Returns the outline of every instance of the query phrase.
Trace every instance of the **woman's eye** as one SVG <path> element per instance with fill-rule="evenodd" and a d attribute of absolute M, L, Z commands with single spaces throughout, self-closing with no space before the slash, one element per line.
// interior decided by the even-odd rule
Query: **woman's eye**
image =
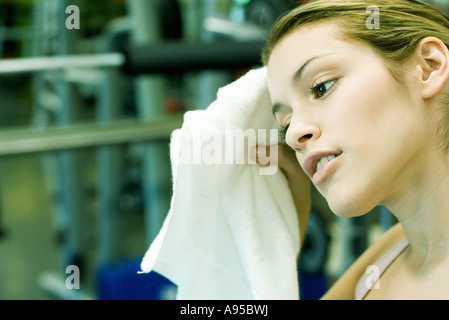
<path fill-rule="evenodd" d="M 329 80 L 317 84 L 311 88 L 311 93 L 315 99 L 319 99 L 323 97 L 336 81 L 337 80 Z"/>

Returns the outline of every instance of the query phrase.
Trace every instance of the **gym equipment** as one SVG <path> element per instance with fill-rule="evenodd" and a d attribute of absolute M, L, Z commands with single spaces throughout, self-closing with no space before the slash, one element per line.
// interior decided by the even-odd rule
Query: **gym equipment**
<path fill-rule="evenodd" d="M 61 171 L 72 172 L 72 177 L 77 175 L 75 158 L 67 150 L 75 151 L 79 148 L 98 147 L 97 162 L 98 175 L 101 181 L 98 190 L 98 217 L 101 222 L 98 230 L 99 262 L 105 264 L 116 262 L 119 257 L 117 249 L 120 240 L 116 231 L 120 225 L 119 208 L 115 207 L 120 181 L 116 174 L 120 168 L 120 151 L 116 147 L 120 144 L 132 142 L 147 142 L 144 163 L 148 166 L 143 173 L 147 180 L 154 178 L 155 184 L 146 184 L 146 221 L 149 241 L 159 229 L 159 213 L 168 211 L 158 201 L 168 197 L 155 192 L 160 181 L 167 180 L 166 172 L 159 170 L 164 166 L 158 155 L 165 152 L 157 142 L 168 138 L 170 132 L 182 124 L 182 116 L 161 114 L 160 108 L 164 84 L 159 75 L 178 75 L 187 71 L 217 70 L 228 72 L 232 69 L 249 68 L 260 65 L 260 50 L 263 45 L 262 37 L 277 17 L 293 5 L 297 5 L 298 1 L 261 0 L 233 1 L 237 14 L 221 20 L 215 16 L 205 17 L 203 28 L 208 35 L 194 41 L 180 41 L 179 17 L 159 22 L 161 16 L 155 8 L 156 4 L 177 10 L 175 1 L 129 0 L 131 22 L 112 29 L 106 37 L 106 46 L 103 53 L 84 55 L 73 55 L 67 34 L 50 47 L 57 48 L 60 44 L 63 50 L 51 53 L 55 56 L 40 57 L 45 51 L 37 53 L 34 58 L 0 60 L 0 76 L 22 73 L 39 74 L 43 71 L 51 71 L 55 76 L 55 90 L 63 105 L 67 105 L 66 110 L 58 114 L 58 125 L 48 127 L 41 123 L 36 128 L 1 130 L 0 156 L 31 153 L 61 152 L 58 175 Z M 73 125 L 73 116 L 68 110 L 76 110 L 76 97 L 71 87 L 73 80 L 69 75 L 73 70 L 90 69 L 98 72 L 98 99 L 96 123 Z M 136 87 L 139 119 L 119 121 L 119 109 L 123 98 L 118 83 L 122 76 L 129 76 L 137 82 Z M 60 207 L 63 223 L 67 226 L 71 220 L 75 229 L 81 229 L 79 219 L 74 217 L 78 212 L 64 202 Z M 78 261 L 79 255 L 71 245 L 63 248 L 66 261 Z M 69 3 L 65 0 L 50 1 L 39 0 L 49 8 L 64 7 Z M 177 25 L 172 34 L 166 34 L 160 25 Z M 323 251 L 312 253 L 320 255 L 311 259 L 321 268 Z M 70 199 L 74 185 L 64 192 L 71 203 L 76 202 L 76 196 Z M 202 90 L 215 95 L 217 90 L 203 85 Z M 66 177 L 56 183 L 61 189 L 70 179 Z M 196 1 L 185 1 L 181 3 L 194 9 Z M 35 92 L 41 92 L 43 85 L 37 80 Z M 203 7 L 212 6 L 213 0 L 203 0 Z M 39 20 L 38 25 L 46 22 Z M 170 9 L 166 12 L 178 12 Z"/>
<path fill-rule="evenodd" d="M 29 73 L 43 71 L 48 71 L 72 68 L 77 68 L 81 67 L 85 68 L 112 67 L 120 66 L 124 64 L 124 55 L 117 53 L 109 53 L 107 54 L 86 55 L 70 56 L 36 57 L 34 58 L 8 59 L 0 60 L 0 74 L 8 74 Z"/>
<path fill-rule="evenodd" d="M 299 267 L 303 273 L 311 275 L 317 274 L 323 271 L 328 252 L 330 238 L 323 221 L 316 212 L 312 211 L 310 214 L 303 246 L 302 245 L 301 257 Z"/>
<path fill-rule="evenodd" d="M 179 74 L 188 71 L 195 71 L 207 69 L 236 69 L 260 65 L 260 52 L 263 45 L 262 41 L 241 42 L 228 40 L 209 43 L 199 43 L 167 42 L 144 46 L 138 46 L 127 49 L 122 53 L 110 53 L 91 55 L 76 55 L 0 60 L 0 75 L 8 74 L 27 73 L 77 68 L 95 68 L 116 67 L 123 68 L 124 74 L 136 76 L 138 75 L 159 73 L 168 74 L 172 73 Z"/>
<path fill-rule="evenodd" d="M 62 265 L 76 264 L 82 266 L 84 258 L 79 234 L 82 230 L 82 209 L 73 208 L 71 204 L 82 204 L 77 195 L 83 189 L 74 184 L 79 171 L 73 167 L 78 165 L 74 160 L 76 149 L 88 147 L 98 147 L 98 173 L 101 180 L 99 191 L 98 218 L 101 222 L 98 229 L 99 265 L 117 261 L 120 251 L 117 247 L 120 238 L 116 232 L 120 225 L 119 209 L 112 205 L 116 199 L 118 184 L 111 180 L 117 178 L 116 146 L 122 143 L 155 141 L 168 138 L 171 131 L 182 124 L 181 116 L 172 115 L 144 117 L 141 119 L 118 121 L 118 110 L 121 99 L 118 85 L 120 77 L 128 75 L 133 77 L 151 73 L 178 73 L 189 70 L 201 70 L 205 68 L 232 68 L 249 67 L 260 64 L 259 49 L 254 44 L 228 41 L 222 45 L 215 43 L 206 44 L 202 43 L 164 42 L 156 45 L 140 44 L 133 45 L 124 52 L 119 51 L 121 45 L 114 42 L 125 40 L 123 33 L 129 33 L 129 30 L 114 30 L 106 42 L 110 42 L 104 53 L 92 55 L 73 55 L 70 50 L 63 50 L 53 56 L 0 60 L 0 76 L 7 77 L 12 74 L 25 73 L 33 73 L 36 77 L 35 85 L 36 93 L 41 93 L 47 85 L 41 75 L 43 71 L 50 71 L 54 79 L 52 85 L 55 89 L 55 93 L 64 107 L 57 115 L 57 125 L 49 125 L 39 113 L 34 127 L 9 130 L 1 130 L 1 156 L 35 153 L 44 153 L 52 177 L 55 191 L 61 194 L 57 199 L 66 199 L 56 204 L 56 217 L 63 233 L 67 236 L 62 244 Z M 74 125 L 72 115 L 65 112 L 77 110 L 73 98 L 71 70 L 92 69 L 100 76 L 98 84 L 98 113 L 96 122 Z M 167 60 L 167 52 L 175 53 L 172 61 Z M 52 289 L 58 281 L 49 281 L 49 277 L 44 277 L 46 283 L 53 283 Z M 47 153 L 56 151 L 61 154 L 56 157 Z M 154 229 L 159 228 L 153 223 L 147 223 Z M 143 102 L 143 105 L 151 106 L 156 104 Z M 62 172 L 70 173 L 72 179 L 68 176 Z M 209 61 L 207 65 L 201 63 L 205 61 Z"/>
<path fill-rule="evenodd" d="M 305 237 L 300 256 L 298 268 L 298 279 L 299 281 L 301 300 L 316 300 L 323 296 L 328 289 L 328 281 L 325 270 L 325 266 L 328 255 L 330 239 L 326 226 L 323 220 L 317 212 L 313 210 L 311 211 Z"/>
<path fill-rule="evenodd" d="M 49 127 L 44 130 L 34 128 L 1 130 L 0 134 L 2 138 L 0 141 L 0 156 L 6 156 L 73 149 L 91 147 L 155 140 L 166 138 L 174 129 L 179 128 L 182 123 L 182 115 L 170 115 L 148 120 L 122 120 L 99 124 L 97 123 L 76 124 L 70 125 Z"/>
<path fill-rule="evenodd" d="M 245 68 L 260 65 L 260 53 L 263 45 L 263 41 L 251 41 L 243 42 L 228 40 L 223 40 L 210 43 L 190 43 L 170 42 L 132 48 L 125 51 L 125 61 L 124 70 L 125 74 L 160 73 L 168 74 L 172 73 L 179 74 L 188 71 L 195 71 L 209 69 L 220 69 L 229 70 L 241 68 Z"/>
<path fill-rule="evenodd" d="M 98 298 L 102 300 L 174 300 L 176 296 L 177 287 L 170 281 L 156 273 L 152 272 L 148 274 L 137 274 L 136 270 L 140 269 L 140 259 L 122 261 L 114 265 L 100 267 L 97 274 L 97 285 L 99 293 Z"/>

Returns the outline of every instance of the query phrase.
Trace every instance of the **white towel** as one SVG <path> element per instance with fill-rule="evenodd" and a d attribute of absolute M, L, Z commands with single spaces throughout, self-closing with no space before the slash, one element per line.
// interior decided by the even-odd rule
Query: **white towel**
<path fill-rule="evenodd" d="M 263 167 L 251 162 L 246 155 L 247 149 L 259 144 L 278 142 L 270 132 L 274 125 L 270 99 L 266 84 L 266 67 L 249 72 L 236 81 L 219 90 L 216 100 L 205 110 L 186 112 L 182 129 L 174 131 L 171 138 L 171 157 L 173 176 L 173 195 L 170 210 L 161 230 L 145 255 L 141 265 L 142 272 L 154 271 L 168 278 L 178 286 L 177 299 L 299 299 L 299 290 L 296 259 L 299 251 L 299 239 L 298 220 L 293 200 L 285 176 L 274 166 Z M 226 142 L 233 133 L 238 135 L 239 129 L 248 133 L 248 146 L 244 149 Z M 264 140 L 263 132 L 272 141 L 254 141 L 254 135 Z"/>

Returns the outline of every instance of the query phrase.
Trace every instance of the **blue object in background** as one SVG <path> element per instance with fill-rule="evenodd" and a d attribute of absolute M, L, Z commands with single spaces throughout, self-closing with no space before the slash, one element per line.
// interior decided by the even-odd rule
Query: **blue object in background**
<path fill-rule="evenodd" d="M 324 272 L 322 272 L 315 274 L 309 274 L 302 272 L 298 272 L 299 277 L 300 295 L 300 300 L 318 300 L 327 292 L 328 288 L 327 278 Z"/>
<path fill-rule="evenodd" d="M 97 291 L 99 300 L 172 300 L 176 298 L 176 286 L 164 277 L 154 272 L 146 274 L 137 274 L 140 269 L 140 265 L 141 259 L 135 260 L 128 260 L 112 265 L 107 265 L 100 268 L 97 274 Z"/>
<path fill-rule="evenodd" d="M 325 222 L 320 215 L 312 210 L 310 215 L 304 242 L 302 247 L 301 256 L 298 267 L 298 277 L 300 289 L 300 300 L 316 300 L 321 298 L 328 290 L 328 281 L 325 270 L 325 266 L 328 256 L 330 237 Z"/>
<path fill-rule="evenodd" d="M 126 260 L 116 264 L 103 266 L 98 270 L 97 277 L 97 287 L 98 299 L 103 300 L 174 300 L 176 297 L 177 286 L 169 280 L 155 272 L 144 274 L 139 274 L 141 258 L 133 260 Z M 303 271 L 298 272 L 300 288 L 300 300 L 317 300 L 321 298 L 327 290 L 327 279 L 324 272 L 313 274 L 309 274 Z"/>

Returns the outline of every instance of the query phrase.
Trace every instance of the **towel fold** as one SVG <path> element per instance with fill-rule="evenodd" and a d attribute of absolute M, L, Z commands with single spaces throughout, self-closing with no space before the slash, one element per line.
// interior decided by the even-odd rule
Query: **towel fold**
<path fill-rule="evenodd" d="M 253 163 L 247 156 L 249 150 L 257 144 L 277 143 L 277 133 L 271 108 L 271 104 L 266 82 L 266 67 L 249 72 L 238 80 L 219 90 L 216 100 L 205 110 L 190 111 L 185 114 L 182 128 L 173 132 L 170 147 L 173 182 L 173 195 L 169 212 L 161 230 L 147 252 L 141 264 L 142 272 L 154 271 L 168 278 L 178 286 L 177 299 L 299 299 L 299 291 L 296 260 L 299 248 L 298 218 L 285 175 L 273 165 L 261 166 Z"/>

